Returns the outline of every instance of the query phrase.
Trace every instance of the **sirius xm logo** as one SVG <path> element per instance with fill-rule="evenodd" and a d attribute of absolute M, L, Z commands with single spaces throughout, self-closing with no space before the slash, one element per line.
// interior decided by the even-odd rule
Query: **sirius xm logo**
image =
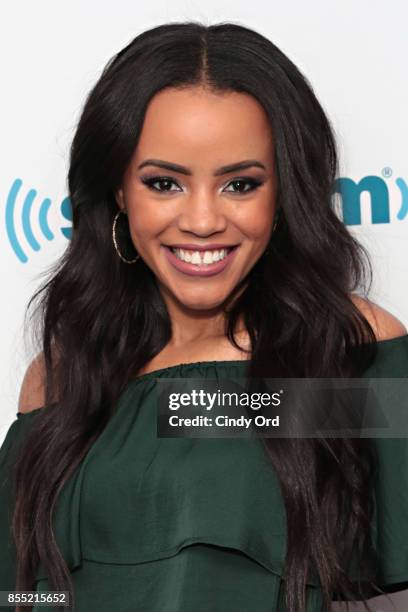
<path fill-rule="evenodd" d="M 51 199 L 47 197 L 40 199 L 36 190 L 32 188 L 25 190 L 21 179 L 15 179 L 11 187 L 6 201 L 5 214 L 6 230 L 10 245 L 16 256 L 23 263 L 27 263 L 30 254 L 34 251 L 39 251 L 44 243 L 54 240 L 56 235 L 49 226 L 49 215 L 52 204 Z M 65 198 L 58 204 L 60 215 L 72 224 L 72 211 L 69 198 Z M 70 239 L 72 231 L 71 227 L 60 227 L 56 229 L 58 235 L 62 234 L 65 238 Z M 37 236 L 34 232 L 34 225 L 37 229 Z"/>
<path fill-rule="evenodd" d="M 50 198 L 39 196 L 35 188 L 24 189 L 22 180 L 18 178 L 12 184 L 6 202 L 5 215 L 6 231 L 11 248 L 20 262 L 27 263 L 31 254 L 38 251 L 48 242 L 61 235 L 70 241 L 72 234 L 72 211 L 68 196 L 60 202 L 53 203 Z M 362 225 L 362 195 L 367 193 L 370 210 L 368 222 L 374 224 L 387 224 L 396 221 L 401 221 L 408 217 L 408 187 L 406 182 L 401 176 L 394 179 L 392 168 L 384 167 L 380 175 L 369 175 L 357 180 L 342 176 L 336 180 L 333 187 L 333 194 L 338 194 L 344 224 L 351 226 Z M 58 209 L 52 211 L 67 221 L 68 226 L 51 229 L 49 221 L 50 212 L 53 207 Z M 54 219 L 59 216 L 53 214 Z M 62 224 L 58 220 L 57 225 Z"/>
<path fill-rule="evenodd" d="M 393 171 L 389 166 L 382 169 L 382 176 L 370 175 L 364 177 L 357 182 L 347 177 L 340 177 L 335 182 L 333 192 L 340 194 L 343 214 L 343 220 L 346 225 L 358 225 L 362 223 L 361 199 L 364 192 L 368 192 L 371 212 L 371 223 L 376 224 L 390 223 L 392 219 L 391 210 L 397 210 L 394 217 L 398 221 L 404 220 L 408 213 L 408 187 L 406 181 L 400 177 L 393 179 Z M 394 197 L 398 197 L 399 201 L 394 202 Z"/>

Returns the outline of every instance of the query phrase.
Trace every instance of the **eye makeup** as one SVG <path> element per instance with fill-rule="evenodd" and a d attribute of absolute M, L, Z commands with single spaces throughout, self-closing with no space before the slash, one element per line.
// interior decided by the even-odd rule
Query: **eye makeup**
<path fill-rule="evenodd" d="M 173 190 L 175 189 L 159 189 L 153 185 L 157 184 L 173 184 L 178 186 L 177 180 L 169 176 L 159 175 L 145 175 L 140 179 L 143 184 L 153 191 L 160 193 L 172 193 L 181 191 L 181 189 Z M 250 187 L 241 191 L 237 190 L 229 190 L 223 189 L 224 192 L 236 194 L 240 195 L 253 192 L 265 182 L 257 178 L 246 176 L 238 177 L 231 180 L 227 183 L 227 187 L 234 184 L 244 184 Z"/>

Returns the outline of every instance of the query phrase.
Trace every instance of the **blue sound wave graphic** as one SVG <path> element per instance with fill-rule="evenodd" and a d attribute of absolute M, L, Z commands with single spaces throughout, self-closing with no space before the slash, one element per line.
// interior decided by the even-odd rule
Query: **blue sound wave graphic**
<path fill-rule="evenodd" d="M 6 229 L 10 244 L 18 259 L 23 263 L 27 262 L 28 258 L 18 240 L 15 228 L 15 210 L 17 197 L 22 185 L 22 179 L 16 179 L 13 183 L 6 201 Z M 23 203 L 21 223 L 24 234 L 32 250 L 37 251 L 41 248 L 40 244 L 35 237 L 32 231 L 31 224 L 31 212 L 33 203 L 38 191 L 34 189 L 30 189 L 26 195 Z M 49 241 L 54 239 L 54 235 L 48 224 L 47 218 L 51 203 L 50 198 L 44 198 L 40 206 L 39 213 L 39 225 L 43 236 Z"/>

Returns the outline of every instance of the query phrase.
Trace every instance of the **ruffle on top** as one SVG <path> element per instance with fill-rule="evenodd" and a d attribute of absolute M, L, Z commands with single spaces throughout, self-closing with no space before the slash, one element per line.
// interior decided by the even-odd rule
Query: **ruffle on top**
<path fill-rule="evenodd" d="M 246 362 L 225 361 L 180 364 L 143 375 L 129 383 L 119 400 L 116 412 L 75 473 L 66 484 L 57 503 L 54 525 L 56 539 L 74 580 L 78 612 L 123 610 L 158 612 L 202 611 L 209 612 L 284 611 L 282 580 L 286 550 L 286 521 L 283 501 L 276 473 L 259 439 L 233 438 L 157 438 L 156 378 L 231 378 L 245 376 Z M 380 458 L 380 473 L 375 493 L 376 517 L 373 533 L 381 561 L 383 585 L 408 580 L 408 439 L 377 439 Z M 408 377 L 408 336 L 379 343 L 379 358 L 365 375 L 371 377 Z M 14 441 L 40 410 L 19 416 L 10 427 L 0 452 L 0 474 L 2 483 L 6 456 Z M 318 577 L 312 574 L 307 583 L 308 612 L 320 611 L 321 597 Z M 39 590 L 47 590 L 46 574 L 41 564 L 37 576 Z M 0 578 L 11 574 L 13 552 L 10 547 L 9 567 L 2 570 L 0 561 Z M 0 537 L 8 531 L 7 516 L 0 514 Z"/>

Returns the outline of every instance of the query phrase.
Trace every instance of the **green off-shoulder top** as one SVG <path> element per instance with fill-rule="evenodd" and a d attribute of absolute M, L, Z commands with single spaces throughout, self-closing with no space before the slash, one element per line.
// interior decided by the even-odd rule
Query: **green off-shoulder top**
<path fill-rule="evenodd" d="M 156 378 L 232 378 L 245 376 L 247 361 L 204 361 L 176 365 L 151 372 L 130 381 L 119 398 L 116 412 L 61 492 L 54 516 L 55 537 L 72 575 L 77 612 L 285 612 L 282 579 L 286 549 L 285 511 L 278 480 L 259 438 L 157 438 L 157 416 L 155 398 Z M 381 563 L 381 587 L 408 581 L 408 442 L 406 438 L 377 438 L 379 469 L 374 498 L 376 510 L 373 537 Z M 15 551 L 10 530 L 12 500 L 7 482 L 9 454 L 34 419 L 41 418 L 41 409 L 17 416 L 8 431 L 0 451 L 0 590 L 13 590 L 15 586 Z M 364 377 L 408 378 L 408 335 L 378 342 L 378 357 Z M 307 612 L 321 611 L 322 599 L 318 579 L 312 577 L 307 584 Z M 48 590 L 47 577 L 41 564 L 37 572 L 36 591 Z M 33 606 L 36 612 L 55 608 Z"/>

